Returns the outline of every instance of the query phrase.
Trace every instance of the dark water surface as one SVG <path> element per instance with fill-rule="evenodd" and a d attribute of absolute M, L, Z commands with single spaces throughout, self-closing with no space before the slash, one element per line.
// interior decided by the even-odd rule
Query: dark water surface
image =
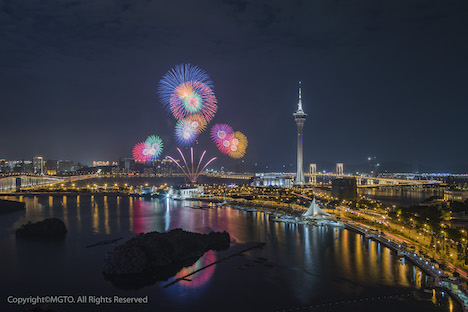
<path fill-rule="evenodd" d="M 387 205 L 394 205 L 408 207 L 406 206 L 416 205 L 422 202 L 426 199 L 432 196 L 443 196 L 445 191 L 438 189 L 410 189 L 388 188 L 363 188 L 359 190 L 359 194 L 364 195 L 371 199 L 377 200 Z"/>
<path fill-rule="evenodd" d="M 422 292 L 426 277 L 420 270 L 404 259 L 399 258 L 387 248 L 347 230 L 328 227 L 288 224 L 269 221 L 269 215 L 261 212 L 247 212 L 228 208 L 193 209 L 199 203 L 110 196 L 44 196 L 18 198 L 28 203 L 25 211 L 0 215 L 1 297 L 0 311 L 22 311 L 29 307 L 7 304 L 7 296 L 41 296 L 48 295 L 148 297 L 149 304 L 55 304 L 49 306 L 55 311 L 284 311 L 410 311 L 462 311 L 447 294 Z M 133 290 L 120 289 L 105 279 L 101 273 L 106 252 L 111 251 L 116 245 L 106 245 L 89 248 L 84 247 L 100 241 L 123 237 L 122 243 L 137 233 L 153 231 L 165 232 L 176 227 L 195 232 L 226 231 L 232 236 L 234 249 L 239 245 L 255 241 L 266 242 L 265 248 L 252 250 L 241 256 L 236 256 L 193 275 L 190 281 L 182 281 L 167 288 L 163 288 L 171 279 Z M 14 230 L 28 221 L 38 221 L 48 217 L 57 217 L 64 221 L 69 231 L 64 241 L 47 243 L 16 241 Z M 177 276 L 182 276 L 225 256 L 229 251 L 208 252 L 191 267 L 183 269 Z"/>

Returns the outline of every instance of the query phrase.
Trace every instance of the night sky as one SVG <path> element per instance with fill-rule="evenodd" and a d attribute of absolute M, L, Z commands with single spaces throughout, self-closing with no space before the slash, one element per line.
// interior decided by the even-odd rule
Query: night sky
<path fill-rule="evenodd" d="M 467 167 L 468 31 L 468 1 L 365 0 L 251 1 L 208 1 L 54 0 L 1 0 L 0 5 L 0 38 L 1 132 L 0 159 L 30 159 L 34 154 L 53 159 L 69 159 L 90 164 L 94 160 L 113 160 L 130 155 L 134 144 L 153 134 L 161 135 L 166 145 L 164 155 L 175 155 L 174 120 L 163 108 L 156 92 L 159 79 L 175 64 L 192 63 L 207 71 L 213 80 L 218 101 L 218 112 L 211 124 L 228 123 L 248 136 L 249 142 L 245 161 L 276 169 L 296 163 L 296 128 L 292 114 L 296 109 L 298 80 L 303 82 L 303 106 L 308 115 L 304 129 L 304 162 L 343 162 L 347 165 L 365 163 L 368 156 L 373 154 L 381 162 L 399 162 L 424 165 L 441 171 Z M 210 155 L 219 157 L 218 166 L 233 163 L 228 157 L 220 154 L 205 131 L 200 137 L 197 149 L 207 149 Z"/>

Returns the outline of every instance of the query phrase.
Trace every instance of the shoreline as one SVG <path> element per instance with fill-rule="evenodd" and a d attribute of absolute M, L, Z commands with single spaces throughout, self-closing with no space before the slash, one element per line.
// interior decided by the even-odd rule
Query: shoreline
<path fill-rule="evenodd" d="M 391 250 L 397 252 L 397 256 L 405 258 L 418 267 L 429 277 L 434 279 L 432 289 L 441 289 L 449 293 L 452 298 L 459 303 L 464 312 L 468 312 L 468 291 L 461 286 L 458 279 L 451 280 L 444 270 L 440 269 L 438 263 L 434 263 L 413 251 L 408 250 L 404 247 L 406 243 L 402 241 L 394 242 L 397 240 L 392 234 L 381 231 L 373 227 L 354 221 L 341 218 L 339 220 L 345 224 L 345 229 L 352 231 L 361 235 L 365 238 L 370 239 L 382 244 Z M 252 207 L 245 207 L 253 210 L 265 212 L 273 212 L 285 215 L 294 216 L 298 215 L 299 211 L 291 211 L 295 214 L 280 211 L 276 207 L 261 205 L 262 209 L 255 208 L 253 204 L 248 206 Z M 200 201 L 223 202 L 218 199 L 199 199 L 193 198 L 192 201 Z M 229 200 L 225 205 L 236 209 L 237 201 Z M 250 203 L 241 202 L 244 206 Z M 338 219 L 335 214 L 333 219 Z M 296 222 L 300 224 L 301 222 Z"/>
<path fill-rule="evenodd" d="M 389 233 L 381 231 L 373 227 L 351 220 L 340 218 L 333 214 L 332 220 L 341 220 L 345 225 L 345 229 L 355 232 L 361 235 L 365 238 L 370 239 L 382 244 L 391 250 L 395 251 L 399 257 L 404 257 L 422 270 L 429 277 L 434 278 L 434 284 L 429 288 L 441 289 L 449 293 L 451 297 L 461 305 L 463 311 L 468 312 L 468 291 L 461 286 L 458 280 L 449 277 L 442 269 L 438 269 L 438 263 L 434 263 L 413 251 L 407 250 L 405 242 Z M 285 216 L 291 216 L 298 217 L 308 208 L 300 206 L 293 207 L 284 205 L 282 206 L 276 206 L 260 203 L 254 203 L 246 201 L 231 200 L 227 200 L 215 198 L 188 198 L 187 201 L 196 201 L 207 202 L 220 208 L 224 206 L 228 206 L 237 209 L 247 208 L 251 211 L 260 211 L 268 213 L 273 213 Z M 150 198 L 152 197 L 134 194 L 111 192 L 101 193 L 55 192 L 51 193 L 41 192 L 35 193 L 20 194 L 16 193 L 10 195 L 0 194 L 0 196 L 48 196 L 87 195 L 91 196 L 98 195 L 107 196 L 111 195 L 129 197 L 137 197 Z M 24 210 L 24 202 L 20 202 L 0 199 L 0 204 L 2 201 L 19 204 L 22 204 Z M 306 224 L 308 223 L 298 221 L 297 224 Z M 437 268 L 436 271 L 430 269 Z"/>

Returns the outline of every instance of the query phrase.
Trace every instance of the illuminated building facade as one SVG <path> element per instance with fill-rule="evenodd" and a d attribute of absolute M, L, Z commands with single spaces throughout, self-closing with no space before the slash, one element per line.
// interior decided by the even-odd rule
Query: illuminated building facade
<path fill-rule="evenodd" d="M 35 156 L 34 158 L 33 156 L 32 162 L 34 173 L 38 174 L 42 174 L 44 173 L 44 169 L 45 163 L 44 158 L 41 156 Z"/>

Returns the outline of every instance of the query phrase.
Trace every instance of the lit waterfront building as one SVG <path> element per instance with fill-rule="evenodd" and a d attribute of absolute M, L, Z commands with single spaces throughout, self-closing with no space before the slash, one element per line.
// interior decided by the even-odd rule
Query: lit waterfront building
<path fill-rule="evenodd" d="M 250 184 L 252 186 L 257 187 L 262 186 L 266 187 L 270 186 L 285 187 L 291 187 L 292 185 L 292 178 L 288 177 L 288 176 L 271 173 L 272 174 L 266 173 L 256 173 L 255 176 Z"/>
<path fill-rule="evenodd" d="M 34 158 L 33 156 L 32 162 L 34 173 L 38 174 L 42 174 L 44 173 L 44 169 L 45 163 L 44 158 L 41 156 L 35 156 Z"/>
<path fill-rule="evenodd" d="M 303 110 L 302 106 L 301 89 L 301 82 L 299 82 L 299 98 L 297 110 L 293 115 L 296 123 L 298 132 L 297 137 L 297 170 L 295 182 L 296 185 L 300 185 L 305 184 L 305 181 L 303 169 L 303 128 L 306 118 L 307 114 Z"/>

